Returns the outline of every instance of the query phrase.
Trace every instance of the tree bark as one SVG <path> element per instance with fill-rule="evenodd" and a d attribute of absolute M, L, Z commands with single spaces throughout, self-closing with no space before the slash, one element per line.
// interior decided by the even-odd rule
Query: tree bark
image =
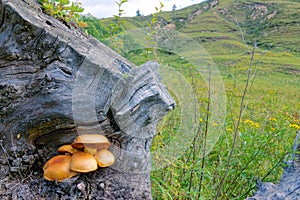
<path fill-rule="evenodd" d="M 300 199 L 300 158 L 299 154 L 300 146 L 299 140 L 300 136 L 300 131 L 298 131 L 294 141 L 293 149 L 293 153 L 289 156 L 290 160 L 286 162 L 285 161 L 286 167 L 284 168 L 284 172 L 279 183 L 276 185 L 271 182 L 264 182 L 258 181 L 257 185 L 257 190 L 254 196 L 246 199 L 249 200 L 293 200 Z"/>
<path fill-rule="evenodd" d="M 149 62 L 141 66 L 137 67 L 92 37 L 84 34 L 74 26 L 63 23 L 43 13 L 39 5 L 33 0 L 0 0 L 0 155 L 0 199 L 151 199 L 150 178 L 151 165 L 150 148 L 158 120 L 174 107 L 174 101 L 160 81 L 159 75 L 157 71 L 158 64 L 154 62 Z M 86 133 L 99 133 L 107 136 L 112 144 L 110 149 L 117 159 L 113 166 L 77 176 L 59 183 L 46 181 L 43 177 L 42 165 L 50 158 L 57 154 L 56 150 L 58 146 L 72 142 L 77 135 Z"/>

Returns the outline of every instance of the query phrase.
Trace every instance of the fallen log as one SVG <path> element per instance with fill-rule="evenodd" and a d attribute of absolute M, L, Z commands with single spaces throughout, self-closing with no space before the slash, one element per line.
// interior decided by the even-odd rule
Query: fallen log
<path fill-rule="evenodd" d="M 160 81 L 157 62 L 149 62 L 141 66 L 137 67 L 92 37 L 86 35 L 74 27 L 70 26 L 43 13 L 38 3 L 33 0 L 0 0 L 0 7 L 0 183 L 0 199 L 151 199 L 150 177 L 151 165 L 150 149 L 158 120 L 174 107 L 174 101 Z M 97 133 L 107 136 L 112 144 L 110 149 L 117 159 L 113 166 L 77 176 L 62 182 L 48 182 L 43 177 L 42 165 L 50 158 L 57 154 L 55 149 L 63 144 L 71 143 L 78 134 Z"/>

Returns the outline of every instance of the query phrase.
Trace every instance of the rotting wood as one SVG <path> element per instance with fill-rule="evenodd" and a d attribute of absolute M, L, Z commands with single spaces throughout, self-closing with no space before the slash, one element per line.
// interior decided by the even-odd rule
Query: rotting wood
<path fill-rule="evenodd" d="M 0 195 L 1 199 L 130 199 L 151 199 L 150 178 L 151 163 L 150 148 L 158 120 L 170 110 L 174 108 L 174 101 L 160 81 L 159 75 L 157 71 L 158 64 L 150 61 L 138 68 L 95 39 L 47 15 L 43 14 L 39 5 L 33 0 L 0 0 L 0 147 Z M 79 133 L 100 133 L 106 135 L 112 142 L 111 150 L 117 158 L 116 163 L 111 167 L 78 176 L 62 183 L 48 182 L 42 178 L 42 165 L 50 158 L 56 154 L 56 148 L 61 145 L 72 142 Z"/>

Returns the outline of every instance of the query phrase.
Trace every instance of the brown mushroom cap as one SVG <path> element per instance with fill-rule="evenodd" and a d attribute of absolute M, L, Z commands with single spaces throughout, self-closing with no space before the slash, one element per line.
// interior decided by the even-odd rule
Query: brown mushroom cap
<path fill-rule="evenodd" d="M 57 152 L 63 154 L 67 153 L 72 154 L 78 151 L 79 150 L 72 147 L 72 146 L 68 144 L 69 145 L 64 145 L 58 148 Z"/>
<path fill-rule="evenodd" d="M 96 152 L 95 157 L 97 161 L 99 167 L 107 167 L 113 164 L 115 160 L 115 159 L 114 155 L 109 151 L 105 149 L 103 149 L 101 150 Z"/>
<path fill-rule="evenodd" d="M 89 153 L 93 155 L 99 150 L 97 149 L 88 147 L 84 147 L 83 151 L 87 153 Z"/>
<path fill-rule="evenodd" d="M 61 159 L 66 159 L 66 156 L 62 155 L 59 155 L 55 156 L 50 159 L 45 163 L 43 167 L 43 171 L 45 171 L 49 166 L 53 164 L 61 161 Z"/>
<path fill-rule="evenodd" d="M 82 134 L 84 135 L 79 135 L 74 141 L 71 145 L 75 148 L 83 150 L 82 149 L 85 147 L 97 149 L 108 149 L 110 145 L 109 141 L 108 140 L 105 136 L 97 134 Z"/>
<path fill-rule="evenodd" d="M 47 180 L 52 181 L 56 180 L 59 182 L 60 182 L 64 179 L 70 178 L 78 174 L 79 173 L 70 170 L 71 159 L 71 155 L 60 155 L 56 156 L 47 161 L 43 167 L 44 173 L 44 178 Z"/>
<path fill-rule="evenodd" d="M 80 172 L 84 173 L 93 171 L 97 169 L 98 168 L 97 164 L 97 160 L 95 159 L 93 155 L 92 155 L 88 153 L 79 151 L 75 153 L 72 156 L 71 163 L 71 167 L 70 165 L 71 170 L 78 172 Z"/>

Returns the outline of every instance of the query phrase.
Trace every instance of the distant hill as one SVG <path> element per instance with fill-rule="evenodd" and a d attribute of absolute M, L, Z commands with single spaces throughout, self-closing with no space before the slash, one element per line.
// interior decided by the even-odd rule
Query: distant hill
<path fill-rule="evenodd" d="M 223 64 L 234 62 L 237 56 L 246 54 L 256 40 L 257 45 L 261 51 L 268 51 L 267 55 L 266 62 L 273 63 L 281 68 L 283 64 L 293 69 L 298 75 L 300 71 L 300 62 L 299 58 L 300 52 L 300 5 L 299 0 L 280 1 L 276 0 L 271 1 L 267 0 L 258 0 L 254 1 L 248 0 L 210 0 L 178 10 L 158 13 L 160 27 L 167 27 L 181 32 L 198 41 L 213 57 L 216 61 Z M 129 18 L 125 18 L 124 30 L 128 30 L 136 28 L 146 27 L 146 22 L 151 20 L 152 16 L 140 16 Z M 102 19 L 100 23 L 104 26 L 112 22 L 112 18 Z M 285 59 L 278 60 L 278 57 L 289 57 Z M 106 30 L 102 30 L 103 36 Z M 228 57 L 224 60 L 225 54 Z"/>
<path fill-rule="evenodd" d="M 159 15 L 164 25 L 170 26 L 173 23 L 178 31 L 185 33 L 194 38 L 204 45 L 209 47 L 211 43 L 223 41 L 220 43 L 225 46 L 233 41 L 240 42 L 241 48 L 243 44 L 241 34 L 242 29 L 246 42 L 250 44 L 257 39 L 258 46 L 269 50 L 270 49 L 277 51 L 300 52 L 300 3 L 298 0 L 282 1 L 264 1 L 260 0 L 256 1 L 242 0 L 213 0 L 190 6 L 174 12 L 164 12 Z M 128 21 L 134 26 L 140 26 L 137 22 L 139 17 L 135 17 Z M 150 18 L 145 16 L 145 19 Z M 209 42 L 209 45 L 204 44 Z"/>

